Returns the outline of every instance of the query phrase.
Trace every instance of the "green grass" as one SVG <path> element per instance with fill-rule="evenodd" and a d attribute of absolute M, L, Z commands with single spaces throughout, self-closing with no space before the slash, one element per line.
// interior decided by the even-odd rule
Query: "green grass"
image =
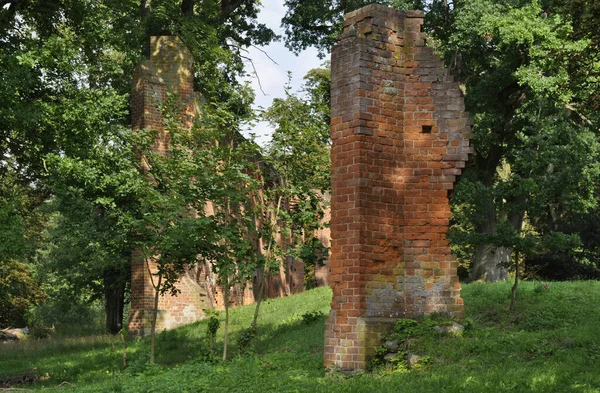
<path fill-rule="evenodd" d="M 144 340 L 129 344 L 129 366 L 125 372 L 121 370 L 121 345 L 116 337 L 100 336 L 80 339 L 30 342 L 0 346 L 0 378 L 37 367 L 39 375 L 48 375 L 46 380 L 31 388 L 55 391 L 102 392 L 420 392 L 600 392 L 600 282 L 574 282 L 569 283 L 550 283 L 547 289 L 539 283 L 522 283 L 517 310 L 509 311 L 510 283 L 464 285 L 462 294 L 466 305 L 466 317 L 473 321 L 473 328 L 460 337 L 424 336 L 412 345 L 411 352 L 432 357 L 433 363 L 421 369 L 405 371 L 381 370 L 372 374 L 365 373 L 349 378 L 338 375 L 326 376 L 322 364 L 324 317 L 305 324 L 301 315 L 310 312 L 328 313 L 331 293 L 328 288 L 320 288 L 287 298 L 270 300 L 263 304 L 258 334 L 247 354 L 241 355 L 235 345 L 231 348 L 232 358 L 229 362 L 206 362 L 205 321 L 160 334 L 158 342 L 158 366 L 147 365 L 148 342 Z M 241 330 L 249 326 L 253 311 L 253 306 L 232 310 L 231 329 L 234 344 Z"/>

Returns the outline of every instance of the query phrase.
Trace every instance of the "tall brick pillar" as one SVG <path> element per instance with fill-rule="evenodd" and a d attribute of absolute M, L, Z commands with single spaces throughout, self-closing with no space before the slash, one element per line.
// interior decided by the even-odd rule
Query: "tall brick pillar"
<path fill-rule="evenodd" d="M 463 307 L 457 273 L 457 264 L 446 239 L 450 216 L 449 195 L 470 154 L 470 125 L 459 86 L 448 73 L 439 57 L 426 44 L 426 36 L 421 31 L 424 13 L 417 11 L 402 12 L 379 5 L 370 5 L 346 15 L 344 32 L 332 55 L 332 198 L 330 280 L 333 291 L 332 310 L 326 325 L 324 365 L 346 371 L 363 370 L 378 344 L 382 333 L 387 332 L 398 318 L 440 313 L 462 317 Z"/>
<path fill-rule="evenodd" d="M 154 147 L 157 152 L 166 153 L 169 147 L 169 133 L 166 131 L 160 107 L 169 94 L 176 94 L 183 127 L 191 127 L 194 119 L 195 107 L 193 80 L 192 55 L 178 37 L 170 36 L 150 37 L 150 59 L 143 61 L 136 69 L 134 74 L 131 101 L 132 121 L 132 130 L 138 130 L 146 128 L 159 131 Z M 192 266 L 179 280 L 177 287 L 180 291 L 177 297 L 166 295 L 160 298 L 157 325 L 157 330 L 167 329 L 196 321 L 204 315 L 202 310 L 209 307 L 205 278 L 201 266 Z M 154 304 L 154 291 L 146 262 L 154 272 L 156 266 L 154 262 L 144 260 L 139 251 L 133 251 L 132 256 L 131 309 L 129 317 L 129 331 L 132 336 L 144 336 L 150 332 L 152 312 Z M 143 170 L 152 170 L 146 166 Z"/>

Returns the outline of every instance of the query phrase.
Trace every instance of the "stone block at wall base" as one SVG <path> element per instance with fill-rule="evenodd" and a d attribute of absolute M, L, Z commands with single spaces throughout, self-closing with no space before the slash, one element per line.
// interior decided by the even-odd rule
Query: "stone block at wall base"
<path fill-rule="evenodd" d="M 356 323 L 355 340 L 339 340 L 337 343 L 336 358 L 325 362 L 325 367 L 331 371 L 339 372 L 344 374 L 351 375 L 365 371 L 368 367 L 369 362 L 376 356 L 376 350 L 381 344 L 383 337 L 391 333 L 398 318 L 366 317 L 358 317 Z M 326 325 L 330 325 L 329 319 Z M 331 314 L 330 319 L 335 317 Z"/>
<path fill-rule="evenodd" d="M 142 309 L 130 310 L 129 321 L 128 335 L 133 339 L 149 336 L 151 332 L 153 309 L 149 308 Z M 163 309 L 159 309 L 157 313 L 156 332 L 160 332 L 166 329 L 166 325 L 165 323 L 167 315 L 167 311 Z"/>

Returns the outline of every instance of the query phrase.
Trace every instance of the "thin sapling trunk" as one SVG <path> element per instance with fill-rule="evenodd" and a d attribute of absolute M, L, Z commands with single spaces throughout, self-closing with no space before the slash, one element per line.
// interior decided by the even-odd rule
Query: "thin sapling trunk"
<path fill-rule="evenodd" d="M 155 362 L 155 344 L 156 328 L 160 290 L 162 283 L 162 273 L 158 273 L 158 280 L 156 284 L 155 284 L 153 276 L 150 270 L 149 264 L 146 258 L 146 264 L 148 272 L 150 276 L 152 285 L 155 291 L 154 301 L 152 313 L 151 330 L 151 358 L 150 362 L 154 364 Z"/>
<path fill-rule="evenodd" d="M 223 361 L 227 360 L 228 338 L 229 316 L 229 280 L 227 280 L 224 290 L 224 295 L 225 315 L 224 338 Z"/>
<path fill-rule="evenodd" d="M 266 277 L 268 273 L 268 262 L 272 256 L 272 251 L 274 238 L 272 235 L 267 246 L 266 254 L 266 258 L 265 265 L 263 269 L 258 295 L 256 302 L 255 310 L 251 327 L 256 329 L 259 311 L 264 295 L 266 283 Z M 277 205 L 275 213 L 275 222 L 279 214 L 280 209 L 282 200 L 282 196 L 279 196 Z"/>
<path fill-rule="evenodd" d="M 514 310 L 516 306 L 516 298 L 519 282 L 519 271 L 520 267 L 519 262 L 519 251 L 515 252 L 515 279 L 511 292 L 511 299 L 510 310 Z"/>
<path fill-rule="evenodd" d="M 121 330 L 119 333 L 123 346 L 123 368 L 124 370 L 127 366 L 127 341 L 125 335 L 125 329 L 121 329 Z"/>

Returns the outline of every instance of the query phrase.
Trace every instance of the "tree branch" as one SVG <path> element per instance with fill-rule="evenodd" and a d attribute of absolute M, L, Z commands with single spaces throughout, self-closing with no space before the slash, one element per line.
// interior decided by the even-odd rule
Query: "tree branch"
<path fill-rule="evenodd" d="M 160 279 L 157 285 L 154 280 L 154 276 L 151 271 L 149 264 L 148 258 L 145 258 L 144 263 L 145 261 L 146 268 L 151 280 L 151 283 L 154 289 L 157 291 L 159 290 L 158 285 L 159 287 L 160 285 Z"/>
<path fill-rule="evenodd" d="M 254 64 L 252 59 L 248 57 L 240 55 L 241 58 L 249 61 L 253 69 L 253 72 L 255 76 L 256 76 L 260 91 L 266 96 L 267 95 L 264 91 L 262 86 L 261 81 Z"/>
<path fill-rule="evenodd" d="M 230 14 L 234 12 L 237 8 L 241 6 L 243 0 L 236 0 L 232 1 L 226 0 L 222 0 L 221 5 L 221 16 L 224 18 L 228 17 Z"/>
<path fill-rule="evenodd" d="M 593 122 L 584 115 L 577 110 L 572 104 L 566 104 L 565 107 L 567 109 L 578 116 L 579 116 L 582 121 L 588 125 L 593 126 Z"/>
<path fill-rule="evenodd" d="M 319 32 L 328 33 L 332 32 L 333 26 L 325 25 L 311 25 L 307 23 L 306 24 L 302 24 L 302 28 L 307 30 Z"/>
<path fill-rule="evenodd" d="M 279 65 L 274 59 L 270 57 L 268 53 L 264 50 L 254 45 L 250 45 L 253 47 L 264 54 L 268 59 L 272 61 L 275 65 Z"/>
<path fill-rule="evenodd" d="M 181 4 L 181 10 L 183 15 L 193 16 L 194 4 L 194 0 L 183 0 Z"/>
<path fill-rule="evenodd" d="M 254 75 L 256 76 L 260 91 L 266 96 L 267 94 L 264 92 L 261 81 L 256 68 L 253 61 L 250 57 L 241 55 L 239 52 L 249 53 L 247 49 L 234 44 L 226 44 L 230 47 L 237 49 L 239 56 L 243 59 L 248 61 L 252 65 Z M 254 45 L 250 45 L 255 48 L 261 52 L 270 60 L 275 64 L 280 65 L 272 58 L 262 49 Z"/>

